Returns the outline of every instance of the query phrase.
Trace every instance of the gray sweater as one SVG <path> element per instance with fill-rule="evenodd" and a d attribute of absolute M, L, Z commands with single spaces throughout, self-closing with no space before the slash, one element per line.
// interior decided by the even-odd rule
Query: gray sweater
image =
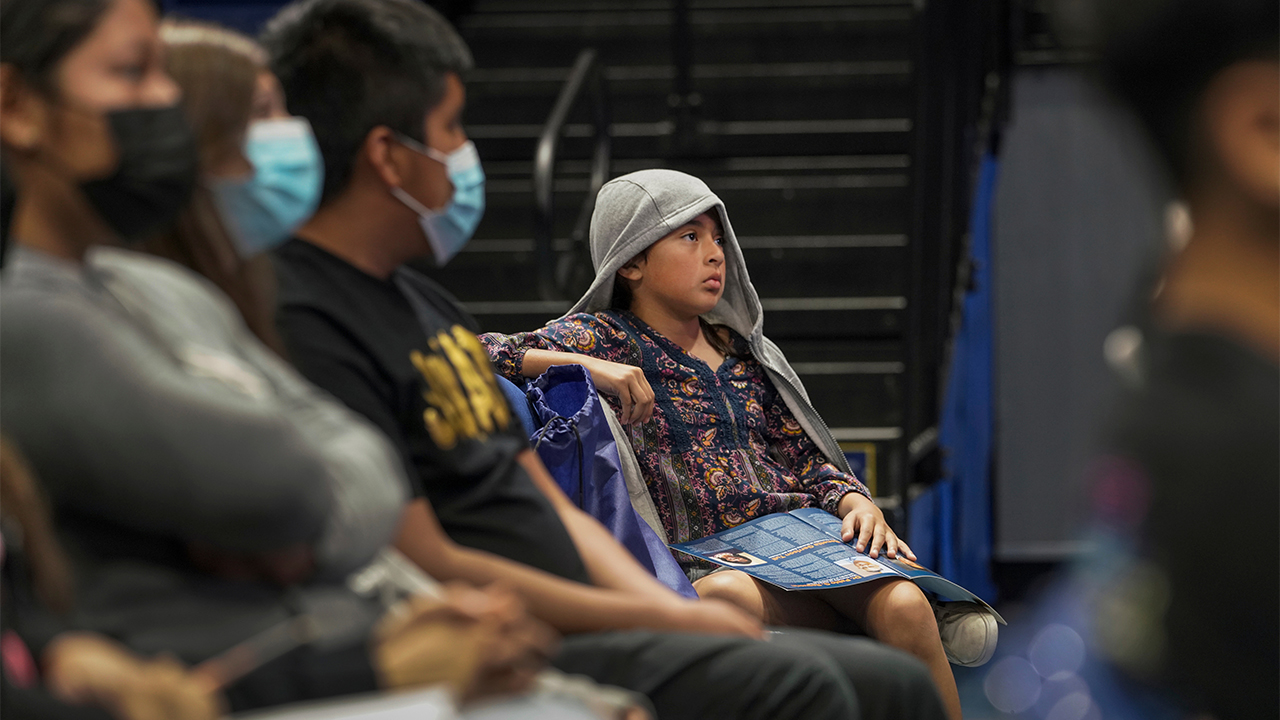
<path fill-rule="evenodd" d="M 287 612 L 270 588 L 222 586 L 167 560 L 156 564 L 146 550 L 198 540 L 229 551 L 254 553 L 308 542 L 316 552 L 317 576 L 302 594 L 341 592 L 340 579 L 370 561 L 391 539 L 408 493 L 403 467 L 389 443 L 374 427 L 308 383 L 249 334 L 234 306 L 208 281 L 173 263 L 115 248 L 93 249 L 82 267 L 17 245 L 12 251 L 0 280 L 0 424 L 25 452 L 57 509 L 80 519 L 81 537 L 129 540 L 88 549 L 104 560 L 82 567 L 81 621 L 147 651 L 171 649 L 190 661 L 239 641 Z M 85 534 L 98 523 L 116 529 L 104 535 Z"/>
<path fill-rule="evenodd" d="M 172 263 L 116 248 L 92 250 L 83 267 L 16 246 L 0 283 L 0 420 L 6 432 L 17 439 L 54 501 L 146 531 L 205 541 L 233 551 L 267 550 L 302 541 L 314 543 L 321 572 L 337 578 L 364 564 L 389 541 L 407 494 L 403 469 L 388 441 L 365 421 L 311 385 L 249 334 L 233 305 L 210 282 Z"/>

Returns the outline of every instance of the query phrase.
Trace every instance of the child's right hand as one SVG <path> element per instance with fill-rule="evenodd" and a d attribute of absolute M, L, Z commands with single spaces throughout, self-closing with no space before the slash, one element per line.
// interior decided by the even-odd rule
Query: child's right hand
<path fill-rule="evenodd" d="M 606 361 L 596 358 L 584 357 L 581 364 L 588 369 L 598 390 L 618 397 L 623 408 L 618 420 L 625 425 L 634 422 L 647 422 L 652 416 L 654 405 L 654 394 L 642 369 L 634 366 Z"/>

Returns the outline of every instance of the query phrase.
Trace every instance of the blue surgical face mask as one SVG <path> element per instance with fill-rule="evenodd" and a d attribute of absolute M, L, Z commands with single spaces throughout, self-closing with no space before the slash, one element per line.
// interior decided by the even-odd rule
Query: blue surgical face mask
<path fill-rule="evenodd" d="M 431 247 L 437 265 L 442 266 L 455 256 L 473 235 L 483 215 L 485 204 L 485 177 L 475 145 L 470 140 L 447 154 L 403 136 L 398 136 L 401 143 L 445 165 L 454 190 L 452 198 L 442 210 L 429 209 L 399 187 L 390 189 L 394 196 L 419 215 L 419 223 Z"/>
<path fill-rule="evenodd" d="M 284 241 L 315 212 L 320 198 L 323 176 L 323 164 L 317 144 L 308 121 L 301 117 L 255 121 L 248 127 L 244 151 L 255 172 L 247 179 L 217 180 L 211 185 L 219 208 L 243 258 L 269 250 Z"/>

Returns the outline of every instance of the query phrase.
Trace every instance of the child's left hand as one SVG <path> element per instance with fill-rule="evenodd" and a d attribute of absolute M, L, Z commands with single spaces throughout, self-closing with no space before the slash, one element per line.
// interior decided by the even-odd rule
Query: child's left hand
<path fill-rule="evenodd" d="M 881 510 L 869 499 L 860 493 L 850 492 L 842 497 L 838 509 L 843 520 L 842 539 L 846 542 L 852 542 L 856 536 L 855 548 L 861 552 L 865 552 L 873 558 L 879 557 L 879 549 L 883 546 L 888 557 L 896 558 L 900 552 L 911 560 L 916 560 L 916 556 L 905 542 L 898 538 L 886 521 Z"/>

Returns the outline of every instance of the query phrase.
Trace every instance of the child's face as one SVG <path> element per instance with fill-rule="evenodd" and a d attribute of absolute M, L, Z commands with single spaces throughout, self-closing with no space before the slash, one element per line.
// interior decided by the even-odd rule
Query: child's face
<path fill-rule="evenodd" d="M 725 278 L 725 260 L 723 250 L 723 233 L 716 213 L 712 211 L 698 216 L 652 245 L 646 254 L 619 272 L 632 282 L 633 294 L 636 303 L 659 304 L 681 316 L 695 317 L 711 311 L 722 296 Z"/>

